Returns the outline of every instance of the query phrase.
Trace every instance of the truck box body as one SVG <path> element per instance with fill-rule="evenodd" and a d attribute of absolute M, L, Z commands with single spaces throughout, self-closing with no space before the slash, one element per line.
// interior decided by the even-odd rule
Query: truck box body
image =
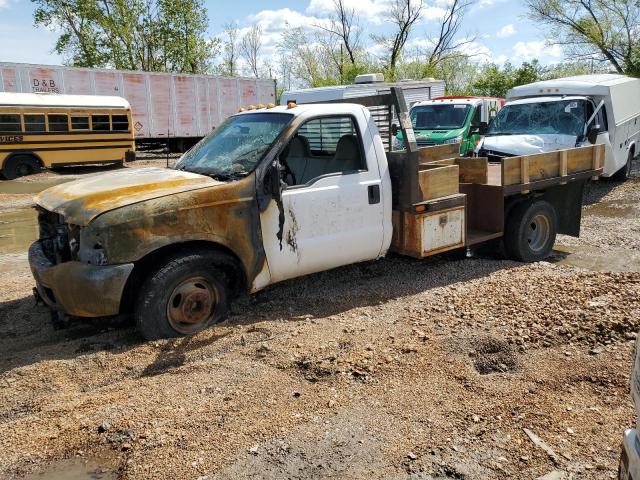
<path fill-rule="evenodd" d="M 0 63 L 0 91 L 29 93 L 40 92 L 59 94 L 120 96 L 128 101 L 132 109 L 136 140 L 164 140 L 168 137 L 196 140 L 206 135 L 226 118 L 237 112 L 240 107 L 251 104 L 275 102 L 275 81 L 270 79 L 234 78 L 198 75 L 82 68 L 12 63 Z"/>

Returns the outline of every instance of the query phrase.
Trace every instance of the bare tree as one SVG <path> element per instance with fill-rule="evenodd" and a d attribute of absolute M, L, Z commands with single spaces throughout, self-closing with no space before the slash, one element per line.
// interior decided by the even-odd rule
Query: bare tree
<path fill-rule="evenodd" d="M 427 64 L 433 67 L 440 63 L 444 58 L 454 56 L 470 56 L 469 54 L 462 51 L 461 48 L 473 42 L 476 38 L 465 38 L 457 41 L 457 39 L 462 22 L 467 9 L 472 4 L 472 0 L 453 0 L 448 6 L 446 11 L 441 20 L 440 29 L 433 46 L 427 58 Z"/>
<path fill-rule="evenodd" d="M 242 38 L 240 45 L 240 54 L 247 63 L 253 75 L 257 78 L 259 77 L 259 56 L 262 45 L 262 29 L 257 25 L 253 25 L 245 34 Z"/>
<path fill-rule="evenodd" d="M 360 45 L 360 40 L 359 19 L 354 8 L 349 9 L 345 5 L 344 0 L 333 0 L 334 6 L 334 10 L 329 26 L 315 25 L 317 27 L 339 38 L 347 54 L 349 61 L 352 65 L 356 65 L 356 52 Z"/>
<path fill-rule="evenodd" d="M 609 63 L 617 72 L 640 76 L 640 2 L 636 0 L 526 0 L 530 19 L 546 24 L 553 33 L 553 43 L 563 46 L 567 54 L 577 60 L 594 59 Z"/>
<path fill-rule="evenodd" d="M 390 22 L 396 26 L 396 33 L 390 36 L 378 35 L 372 35 L 373 39 L 387 47 L 388 53 L 387 68 L 392 77 L 394 77 L 397 64 L 402 54 L 404 47 L 415 24 L 421 16 L 423 5 L 423 0 L 394 0 L 387 17 Z"/>
<path fill-rule="evenodd" d="M 228 76 L 237 76 L 238 48 L 238 26 L 234 23 L 227 23 L 224 27 L 223 35 L 225 36 L 223 43 L 222 50 L 223 54 L 222 63 L 219 68 L 221 74 Z"/>

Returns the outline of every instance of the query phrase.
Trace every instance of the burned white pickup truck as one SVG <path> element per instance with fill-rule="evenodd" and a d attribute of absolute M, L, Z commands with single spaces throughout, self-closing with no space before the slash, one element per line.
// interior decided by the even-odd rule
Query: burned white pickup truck
<path fill-rule="evenodd" d="M 602 146 L 595 146 L 530 156 L 505 158 L 498 164 L 489 164 L 486 158 L 457 158 L 458 145 L 417 149 L 402 90 L 392 88 L 388 93 L 342 103 L 251 108 L 231 117 L 182 157 L 174 169 L 126 169 L 56 186 L 36 197 L 41 237 L 30 247 L 29 258 L 39 295 L 53 310 L 69 316 L 98 317 L 133 314 L 142 335 L 148 339 L 192 334 L 224 318 L 230 298 L 242 291 L 254 292 L 277 282 L 352 263 L 378 259 L 391 250 L 419 258 L 503 237 L 509 257 L 521 261 L 537 261 L 549 255 L 557 233 L 579 235 L 583 186 L 587 180 L 602 173 Z M 385 151 L 395 130 L 389 126 L 395 109 L 407 148 L 398 152 Z M 384 141 L 369 109 L 387 112 Z"/>

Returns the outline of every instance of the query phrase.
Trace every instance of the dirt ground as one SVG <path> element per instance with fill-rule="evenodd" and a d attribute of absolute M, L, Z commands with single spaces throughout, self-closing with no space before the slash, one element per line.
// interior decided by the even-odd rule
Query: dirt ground
<path fill-rule="evenodd" d="M 0 476 L 5 478 L 252 479 L 534 479 L 555 471 L 560 479 L 615 479 L 622 431 L 635 423 L 628 387 L 634 342 L 640 321 L 640 176 L 624 184 L 606 181 L 592 184 L 585 195 L 582 239 L 558 238 L 558 253 L 549 261 L 528 265 L 502 260 L 484 252 L 463 260 L 442 256 L 421 261 L 394 256 L 275 285 L 255 295 L 239 299 L 228 322 L 191 338 L 144 343 L 129 324 L 79 323 L 54 331 L 47 310 L 32 300 L 33 283 L 24 252 L 0 254 Z M 545 442 L 547 451 L 535 444 L 527 432 Z M 23 194 L 15 194 L 20 205 L 29 205 Z"/>

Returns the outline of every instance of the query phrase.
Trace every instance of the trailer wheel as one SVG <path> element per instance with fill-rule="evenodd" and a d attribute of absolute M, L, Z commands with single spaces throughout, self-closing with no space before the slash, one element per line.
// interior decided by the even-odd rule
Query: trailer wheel
<path fill-rule="evenodd" d="M 41 169 L 40 163 L 34 157 L 27 155 L 16 155 L 11 157 L 5 161 L 2 171 L 3 176 L 8 180 L 12 180 L 24 176 L 36 173 L 38 173 Z"/>
<path fill-rule="evenodd" d="M 220 253 L 206 251 L 181 252 L 168 259 L 162 266 L 151 272 L 142 285 L 134 312 L 137 328 L 146 340 L 185 336 L 194 334 L 222 320 L 228 312 L 228 289 L 226 276 L 216 265 L 220 259 Z"/>
<path fill-rule="evenodd" d="M 549 255 L 554 245 L 557 231 L 557 215 L 553 206 L 548 202 L 541 200 L 526 202 L 515 207 L 509 216 L 506 225 L 504 239 L 505 247 L 508 257 L 514 260 L 525 262 L 533 262 L 542 260 Z"/>

